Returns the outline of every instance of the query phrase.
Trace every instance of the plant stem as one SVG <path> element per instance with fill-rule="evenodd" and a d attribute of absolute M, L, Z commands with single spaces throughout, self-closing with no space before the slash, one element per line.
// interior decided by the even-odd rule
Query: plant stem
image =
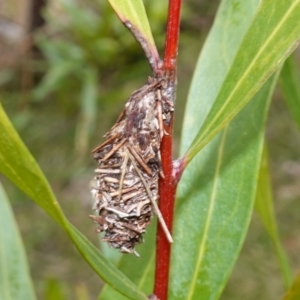
<path fill-rule="evenodd" d="M 163 139 L 161 147 L 162 151 L 162 161 L 165 178 L 159 181 L 159 194 L 161 201 L 159 201 L 159 207 L 169 231 L 172 233 L 173 216 L 175 195 L 177 185 L 174 184 L 173 175 L 172 152 L 172 125 L 165 129 L 170 134 Z M 156 266 L 155 279 L 154 294 L 161 300 L 167 300 L 169 269 L 170 261 L 171 245 L 167 239 L 162 227 L 158 223 L 157 230 L 156 253 Z"/>
<path fill-rule="evenodd" d="M 164 66 L 166 70 L 176 70 L 177 60 L 178 46 L 179 36 L 180 16 L 181 4 L 181 0 L 169 0 L 168 18 L 167 25 L 167 29 L 165 46 L 164 61 Z"/>
<path fill-rule="evenodd" d="M 169 231 L 172 232 L 173 217 L 174 209 L 175 196 L 178 180 L 175 180 L 174 174 L 178 172 L 174 172 L 172 152 L 173 136 L 173 118 L 169 124 L 164 124 L 164 129 L 167 134 L 163 137 L 161 145 L 161 150 L 162 166 L 165 177 L 163 180 L 161 177 L 159 184 L 159 195 L 160 199 L 159 203 L 159 207 Z M 176 82 L 176 72 L 177 58 L 179 31 L 181 0 L 169 0 L 169 4 L 167 30 L 165 47 L 164 66 L 168 86 L 172 91 L 170 101 L 174 102 L 175 98 Z M 168 289 L 170 262 L 171 246 L 166 237 L 162 228 L 159 223 L 157 229 L 156 254 L 156 268 L 155 275 L 154 294 L 161 300 L 167 300 L 168 294 Z"/>

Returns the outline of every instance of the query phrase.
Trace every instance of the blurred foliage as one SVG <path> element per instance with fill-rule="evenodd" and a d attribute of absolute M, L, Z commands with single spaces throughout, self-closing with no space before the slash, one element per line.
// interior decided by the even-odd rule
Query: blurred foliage
<path fill-rule="evenodd" d="M 86 217 L 92 209 L 88 187 L 94 165 L 88 151 L 100 143 L 102 136 L 114 122 L 131 92 L 143 84 L 151 73 L 150 69 L 142 51 L 129 32 L 124 28 L 107 2 L 102 0 L 62 0 L 44 10 L 46 24 L 34 34 L 35 43 L 39 50 L 25 55 L 14 65 L 0 70 L 0 99 L 21 136 L 45 172 L 70 221 L 97 244 L 97 239 L 92 222 Z M 65 236 L 37 206 L 28 201 L 23 201 L 25 196 L 0 175 L 11 200 L 26 247 L 35 287 L 39 299 L 53 299 L 52 292 L 62 299 L 96 299 L 102 284 L 82 259 L 72 245 L 66 241 Z M 296 239 L 299 222 L 299 191 L 300 165 L 299 157 L 300 141 L 299 132 L 277 91 L 272 107 L 267 132 L 271 162 L 272 178 L 274 184 L 275 208 L 278 216 L 279 230 L 293 266 L 294 270 L 299 269 L 300 263 L 299 253 L 300 241 Z M 255 215 L 242 254 L 224 293 L 223 299 L 275 299 L 282 291 L 276 259 L 267 236 Z M 179 81 L 175 132 L 177 142 L 180 131 L 183 107 L 191 77 L 199 51 L 213 20 L 219 1 L 187 0 L 183 6 L 179 63 Z M 157 47 L 162 56 L 163 50 L 167 1 L 157 1 L 145 0 L 145 5 Z"/>

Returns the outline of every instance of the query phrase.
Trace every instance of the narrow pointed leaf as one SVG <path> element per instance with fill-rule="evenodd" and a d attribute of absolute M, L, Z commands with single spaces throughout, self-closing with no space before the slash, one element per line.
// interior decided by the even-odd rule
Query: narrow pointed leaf
<path fill-rule="evenodd" d="M 259 174 L 258 184 L 255 203 L 255 208 L 261 219 L 263 224 L 271 239 L 273 243 L 282 275 L 286 289 L 290 286 L 292 282 L 292 274 L 288 260 L 281 243 L 277 228 L 277 225 L 273 205 L 273 199 L 272 195 L 270 179 L 269 175 L 268 156 L 267 150 L 265 145 L 263 152 Z"/>
<path fill-rule="evenodd" d="M 35 201 L 56 221 L 63 227 L 63 214 L 57 201 L 46 179 L 32 156 L 22 142 L 20 138 L 10 122 L 0 104 L 0 171 L 22 190 L 26 194 Z"/>
<path fill-rule="evenodd" d="M 299 300 L 300 298 L 300 275 L 299 273 L 295 280 L 292 286 L 288 291 L 284 297 L 283 300 Z"/>
<path fill-rule="evenodd" d="M 175 227 L 175 238 L 172 269 L 172 299 L 181 299 L 185 295 L 185 299 L 194 300 L 199 299 L 199 294 L 205 299 L 217 299 L 224 288 L 231 271 L 236 260 L 247 232 L 249 223 L 252 213 L 264 135 L 264 125 L 270 100 L 277 77 L 273 75 L 246 107 L 240 113 L 200 154 L 192 168 L 188 167 L 183 177 L 178 196 L 178 209 Z"/>
<path fill-rule="evenodd" d="M 37 164 L 21 140 L 8 119 L 0 104 L 0 172 L 6 176 L 51 216 L 67 233 L 75 245 L 82 255 L 100 277 L 120 292 L 131 299 L 142 300 L 147 299 L 145 295 L 122 273 L 114 266 L 106 260 L 100 252 L 67 220 L 60 207 L 45 177 Z"/>
<path fill-rule="evenodd" d="M 216 100 L 205 121 L 191 145 L 186 154 L 187 161 L 189 161 L 231 120 L 245 105 L 254 95 L 271 74 L 280 66 L 297 45 L 300 37 L 300 24 L 299 20 L 300 12 L 300 0 L 287 0 L 283 1 L 263 0 L 251 25 L 245 36 L 233 63 L 230 68 L 225 81 L 218 93 Z M 221 56 L 223 47 L 218 48 Z M 239 10 L 238 5 L 235 9 Z"/>
<path fill-rule="evenodd" d="M 169 295 L 171 300 L 178 299 L 190 300 L 195 299 L 218 299 L 224 287 L 239 253 L 247 231 L 253 207 L 263 142 L 264 132 L 264 126 L 270 98 L 277 78 L 273 76 L 236 118 L 203 149 L 185 171 L 179 185 L 174 232 L 174 244 L 172 252 L 172 259 L 171 278 Z M 259 4 L 259 1 L 236 1 L 224 0 L 221 4 L 215 22 L 200 56 L 189 94 L 185 117 L 181 147 L 181 153 L 184 152 L 202 124 L 223 84 L 246 31 Z"/>
<path fill-rule="evenodd" d="M 282 69 L 280 77 L 280 85 L 285 99 L 288 107 L 292 115 L 300 130 L 300 75 L 297 69 L 297 65 L 296 60 L 293 53 L 285 62 Z"/>
<path fill-rule="evenodd" d="M 158 52 L 153 38 L 151 30 L 146 13 L 144 5 L 142 0 L 108 0 L 119 17 L 124 24 L 129 28 L 136 38 L 140 43 L 148 58 L 151 59 L 151 58 L 158 62 L 159 58 Z M 125 22 L 130 22 L 134 28 L 128 26 Z M 151 60 L 150 62 L 151 66 L 153 63 Z M 147 52 L 150 51 L 150 53 Z"/>
<path fill-rule="evenodd" d="M 0 299 L 7 300 L 24 300 L 22 299 L 32 300 L 36 299 L 33 288 L 31 278 L 29 273 L 25 251 L 18 228 L 16 223 L 7 197 L 1 184 L 0 185 Z"/>

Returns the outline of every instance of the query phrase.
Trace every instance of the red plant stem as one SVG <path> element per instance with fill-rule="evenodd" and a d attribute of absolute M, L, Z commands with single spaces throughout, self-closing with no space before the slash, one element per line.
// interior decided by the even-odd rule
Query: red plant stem
<path fill-rule="evenodd" d="M 181 0 L 169 0 L 168 18 L 167 25 L 167 29 L 165 46 L 164 61 L 164 68 L 167 70 L 176 70 L 177 59 L 178 47 L 179 36 L 180 16 L 181 4 Z"/>
<path fill-rule="evenodd" d="M 164 128 L 170 135 L 164 137 L 161 145 L 162 153 L 162 161 L 165 179 L 159 181 L 159 192 L 161 201 L 159 201 L 159 207 L 169 231 L 172 233 L 172 229 L 175 194 L 177 185 L 174 184 L 173 175 L 172 148 L 172 125 Z M 161 300 L 167 300 L 170 258 L 171 250 L 171 245 L 167 239 L 162 227 L 158 223 L 157 230 L 156 253 L 156 264 L 155 279 L 154 294 Z"/>
<path fill-rule="evenodd" d="M 174 179 L 172 150 L 173 138 L 173 119 L 169 125 L 165 124 L 164 129 L 168 134 L 163 137 L 161 145 L 161 149 L 162 167 L 165 175 L 165 179 L 160 179 L 159 186 L 159 207 L 167 226 L 172 234 L 173 215 L 174 209 L 175 195 L 178 181 Z M 169 99 L 174 102 L 175 98 L 176 78 L 176 63 L 178 47 L 179 32 L 180 16 L 181 0 L 169 0 L 169 4 L 167 28 L 164 62 L 164 67 L 166 74 L 166 78 L 169 86 L 173 91 L 172 99 Z M 169 243 L 161 226 L 158 224 L 157 230 L 156 253 L 156 267 L 155 276 L 154 293 L 159 300 L 167 300 L 168 294 L 169 271 L 170 267 L 171 244 Z"/>

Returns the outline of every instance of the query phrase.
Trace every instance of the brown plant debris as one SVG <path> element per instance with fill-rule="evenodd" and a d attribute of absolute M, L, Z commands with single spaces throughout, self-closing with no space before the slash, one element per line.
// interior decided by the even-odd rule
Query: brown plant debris
<path fill-rule="evenodd" d="M 133 253 L 138 256 L 134 246 L 144 241 L 142 235 L 150 223 L 154 213 L 156 213 L 169 241 L 172 242 L 172 238 L 165 224 L 157 205 L 158 193 L 158 182 L 159 176 L 164 177 L 161 165 L 160 147 L 162 138 L 165 133 L 163 127 L 164 123 L 169 123 L 172 117 L 173 110 L 173 103 L 168 101 L 170 93 L 163 78 L 149 78 L 147 84 L 133 93 L 126 103 L 124 108 L 115 125 L 105 134 L 103 143 L 92 151 L 94 158 L 98 163 L 96 170 L 96 186 L 91 190 L 95 200 L 94 209 L 98 216 L 90 216 L 99 226 L 96 231 L 105 233 L 103 238 L 111 247 L 119 249 L 124 253 Z"/>

